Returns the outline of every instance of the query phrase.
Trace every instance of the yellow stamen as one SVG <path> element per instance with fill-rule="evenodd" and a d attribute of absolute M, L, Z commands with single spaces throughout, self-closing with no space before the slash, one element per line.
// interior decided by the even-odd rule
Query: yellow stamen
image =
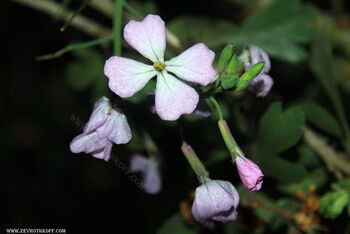
<path fill-rule="evenodd" d="M 157 70 L 159 72 L 163 71 L 165 67 L 165 63 L 163 62 L 155 61 L 153 65 L 156 71 Z"/>
<path fill-rule="evenodd" d="M 108 115 L 111 114 L 111 113 L 113 109 L 111 106 L 110 106 L 108 110 Z"/>

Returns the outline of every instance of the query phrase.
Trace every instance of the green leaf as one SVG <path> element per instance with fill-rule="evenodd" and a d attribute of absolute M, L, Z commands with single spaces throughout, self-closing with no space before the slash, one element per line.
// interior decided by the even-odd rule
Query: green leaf
<path fill-rule="evenodd" d="M 282 109 L 282 104 L 279 102 L 273 102 L 269 107 L 261 119 L 260 122 L 258 134 L 258 148 L 264 151 L 265 153 L 278 154 L 286 150 L 297 143 L 300 139 L 301 135 L 300 127 L 305 123 L 304 115 L 301 109 L 294 107 L 289 108 L 283 112 Z"/>
<path fill-rule="evenodd" d="M 293 62 L 299 62 L 305 59 L 308 55 L 300 44 L 309 42 L 312 33 L 310 23 L 314 16 L 314 15 L 310 8 L 303 5 L 297 0 L 289 0 L 287 5 L 284 0 L 276 0 L 276 1 L 244 22 L 242 26 L 234 29 L 226 38 L 226 42 L 230 42 L 236 45 L 245 46 L 252 44 L 261 48 L 273 57 L 279 58 L 286 61 Z"/>
<path fill-rule="evenodd" d="M 161 227 L 158 229 L 157 234 L 193 234 L 197 233 L 192 229 L 186 226 L 184 222 L 182 220 L 180 214 L 176 213 L 175 213 L 163 223 Z"/>
<path fill-rule="evenodd" d="M 318 156 L 315 153 L 308 145 L 304 144 L 298 147 L 299 158 L 298 156 L 298 163 L 299 163 L 304 166 L 309 167 L 315 167 L 315 166 L 320 164 L 320 160 Z"/>
<path fill-rule="evenodd" d="M 319 212 L 328 218 L 333 219 L 339 216 L 340 215 L 347 204 L 349 199 L 349 196 L 347 192 L 343 190 L 335 190 L 337 191 L 332 191 L 327 193 L 327 194 L 322 197 L 319 208 Z"/>
<path fill-rule="evenodd" d="M 326 132 L 336 137 L 341 138 L 342 138 L 342 132 L 341 127 L 339 123 L 335 117 L 327 110 L 321 106 L 316 103 L 312 102 L 304 102 L 306 103 L 301 103 L 296 106 L 300 108 L 304 111 L 305 115 L 307 121 L 309 121 L 317 127 Z"/>
<path fill-rule="evenodd" d="M 283 112 L 281 103 L 276 102 L 271 104 L 261 119 L 259 127 L 257 147 L 254 154 L 254 158 L 259 164 L 267 175 L 270 175 L 279 180 L 285 182 L 294 182 L 302 180 L 307 174 L 307 173 L 304 167 L 288 160 L 277 156 L 279 154 L 293 146 L 300 140 L 301 134 L 300 128 L 303 123 L 304 125 L 304 115 L 300 108 L 294 107 L 289 108 Z"/>

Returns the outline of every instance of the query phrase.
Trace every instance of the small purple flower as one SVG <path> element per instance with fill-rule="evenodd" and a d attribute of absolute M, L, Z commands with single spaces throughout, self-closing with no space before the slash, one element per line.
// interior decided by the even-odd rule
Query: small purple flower
<path fill-rule="evenodd" d="M 107 162 L 109 160 L 112 147 L 113 143 L 118 144 L 124 144 L 131 140 L 131 132 L 127 120 L 125 116 L 121 111 L 117 109 L 113 109 L 110 102 L 106 97 L 101 97 L 95 104 L 91 115 L 89 120 L 86 124 L 84 128 L 83 133 L 74 138 L 70 144 L 70 148 L 73 153 L 78 153 L 82 152 L 89 153 L 96 158 L 103 159 Z"/>
<path fill-rule="evenodd" d="M 143 156 L 136 154 L 137 155 L 133 155 L 130 159 L 130 167 L 129 172 L 134 173 L 140 172 L 142 177 L 142 184 L 144 189 L 146 193 L 151 194 L 156 194 L 160 192 L 162 186 L 159 165 L 159 161 L 154 157 L 147 158 Z"/>
<path fill-rule="evenodd" d="M 227 181 L 215 180 L 211 180 L 206 182 L 200 186 L 196 190 L 195 197 L 192 208 L 192 213 L 195 219 L 204 225 L 209 228 L 214 228 L 214 221 L 226 222 L 231 220 L 235 220 L 237 215 L 237 211 L 236 210 L 239 203 L 239 195 L 237 191 L 233 185 Z"/>
<path fill-rule="evenodd" d="M 251 86 L 257 97 L 264 97 L 268 94 L 271 89 L 273 85 L 273 79 L 268 75 L 268 71 L 269 73 L 271 67 L 271 63 L 268 55 L 266 52 L 259 48 L 254 46 L 249 46 L 248 49 L 250 53 L 249 59 L 250 60 L 245 62 L 245 69 L 247 70 L 253 65 L 259 62 L 265 62 L 264 68 L 258 76 L 252 80 L 251 85 Z"/>
<path fill-rule="evenodd" d="M 149 14 L 141 21 L 136 21 L 132 20 L 124 27 L 124 37 L 128 44 L 153 63 L 151 66 L 131 59 L 117 56 L 110 57 L 105 63 L 104 72 L 109 79 L 109 86 L 112 91 L 123 98 L 130 97 L 144 87 L 152 77 L 157 76 L 157 81 L 155 95 L 155 109 L 160 118 L 167 120 L 176 120 L 183 114 L 191 114 L 195 109 L 199 100 L 199 95 L 193 88 L 177 79 L 174 75 L 186 81 L 193 82 L 205 86 L 214 81 L 216 76 L 216 72 L 212 65 L 215 55 L 213 51 L 209 50 L 207 46 L 202 43 L 196 44 L 177 56 L 168 61 L 164 61 L 164 54 L 166 46 L 166 30 L 164 21 L 159 16 Z"/>
<path fill-rule="evenodd" d="M 236 163 L 240 178 L 244 185 L 251 191 L 256 191 L 260 190 L 263 182 L 263 178 L 264 176 L 262 172 L 258 166 L 253 162 L 249 159 L 243 156 L 238 156 L 236 160 Z"/>

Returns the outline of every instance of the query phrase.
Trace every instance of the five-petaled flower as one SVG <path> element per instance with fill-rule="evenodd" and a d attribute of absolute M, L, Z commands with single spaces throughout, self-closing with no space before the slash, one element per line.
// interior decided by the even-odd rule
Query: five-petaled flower
<path fill-rule="evenodd" d="M 168 61 L 164 61 L 164 53 L 166 46 L 166 30 L 164 21 L 159 16 L 150 14 L 146 16 L 144 20 L 140 21 L 131 21 L 124 27 L 124 37 L 128 44 L 145 57 L 153 62 L 153 65 L 149 65 L 126 58 L 117 56 L 113 56 L 106 61 L 104 69 L 104 73 L 109 79 L 109 86 L 112 91 L 123 98 L 130 97 L 143 88 L 152 77 L 157 76 L 157 81 L 155 95 L 155 108 L 158 115 L 165 120 L 176 120 L 183 114 L 191 114 L 195 109 L 199 99 L 199 95 L 193 88 L 174 77 L 174 75 L 186 81 L 193 82 L 205 86 L 214 81 L 216 77 L 216 72 L 212 65 L 215 55 L 213 51 L 209 50 L 207 46 L 202 43 L 196 44 L 177 56 Z"/>
<path fill-rule="evenodd" d="M 258 166 L 253 162 L 249 159 L 243 156 L 238 156 L 236 159 L 236 163 L 239 174 L 240 177 L 244 185 L 251 191 L 255 191 L 260 190 L 261 187 L 263 182 L 263 178 L 264 176 L 262 172 Z"/>
<path fill-rule="evenodd" d="M 204 225 L 209 228 L 214 228 L 214 221 L 226 222 L 231 220 L 235 220 L 237 216 L 237 212 L 236 210 L 239 203 L 239 195 L 237 191 L 233 185 L 229 181 L 215 180 L 210 180 L 197 187 L 195 194 L 195 197 L 192 208 L 192 214 L 196 220 Z"/>
<path fill-rule="evenodd" d="M 96 158 L 103 159 L 107 162 L 109 160 L 113 143 L 118 144 L 125 144 L 130 141 L 131 137 L 131 132 L 127 120 L 125 116 L 120 110 L 112 108 L 111 104 L 106 97 L 101 97 L 95 104 L 91 115 L 89 120 L 86 124 L 83 130 L 83 133 L 74 138 L 70 144 L 70 148 L 73 153 L 78 153 L 82 152 L 89 153 Z"/>
<path fill-rule="evenodd" d="M 245 61 L 245 69 L 247 70 L 253 65 L 259 62 L 265 62 L 264 68 L 263 69 L 259 75 L 252 80 L 250 84 L 253 90 L 257 97 L 264 97 L 268 94 L 271 89 L 273 85 L 273 79 L 268 75 L 268 71 L 269 73 L 271 67 L 271 63 L 269 57 L 266 52 L 259 48 L 255 46 L 249 46 L 248 49 L 250 54 L 249 57 L 249 61 Z"/>
<path fill-rule="evenodd" d="M 142 177 L 142 186 L 146 193 L 151 194 L 155 194 L 159 193 L 162 187 L 162 183 L 160 172 L 159 164 L 159 160 L 155 157 L 151 157 L 147 158 L 143 156 L 136 154 L 130 158 L 130 167 L 129 172 L 134 173 L 140 172 Z"/>

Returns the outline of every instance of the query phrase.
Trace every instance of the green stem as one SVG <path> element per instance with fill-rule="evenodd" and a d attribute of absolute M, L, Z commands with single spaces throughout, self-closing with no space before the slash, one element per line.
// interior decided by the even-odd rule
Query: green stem
<path fill-rule="evenodd" d="M 127 2 L 124 2 L 124 6 L 128 11 L 134 15 L 139 18 L 144 18 L 145 14 L 142 13 L 133 7 Z"/>
<path fill-rule="evenodd" d="M 242 151 L 238 145 L 233 137 L 229 128 L 226 121 L 224 120 L 219 120 L 218 123 L 219 128 L 224 141 L 231 155 L 233 162 L 235 162 L 237 156 L 241 156 L 244 155 Z"/>
<path fill-rule="evenodd" d="M 36 60 L 40 61 L 52 59 L 57 58 L 68 52 L 73 50 L 85 48 L 90 47 L 104 43 L 113 39 L 113 37 L 112 35 L 107 37 L 101 38 L 94 40 L 80 43 L 76 43 L 70 44 L 54 53 L 44 55 L 36 57 Z"/>
<path fill-rule="evenodd" d="M 121 46 L 122 48 L 121 39 L 121 32 L 122 16 L 122 12 L 124 4 L 125 3 L 124 0 L 119 0 L 116 2 L 114 19 L 113 26 L 114 45 L 114 54 L 118 56 L 122 55 L 121 54 Z"/>
<path fill-rule="evenodd" d="M 187 159 L 196 175 L 197 175 L 198 179 L 201 183 L 204 183 L 210 180 L 209 175 L 209 173 L 204 166 L 190 145 L 189 145 L 184 142 L 182 143 L 181 149 L 183 153 Z"/>
<path fill-rule="evenodd" d="M 78 9 L 78 10 L 74 12 L 71 16 L 66 22 L 60 29 L 61 32 L 64 32 L 66 29 L 77 15 L 79 14 L 87 7 L 91 0 L 85 0 Z"/>
<path fill-rule="evenodd" d="M 217 101 L 216 101 L 214 97 L 210 97 L 209 100 L 213 103 L 216 108 L 218 112 L 219 118 L 221 120 L 223 120 L 223 116 L 220 106 Z"/>

